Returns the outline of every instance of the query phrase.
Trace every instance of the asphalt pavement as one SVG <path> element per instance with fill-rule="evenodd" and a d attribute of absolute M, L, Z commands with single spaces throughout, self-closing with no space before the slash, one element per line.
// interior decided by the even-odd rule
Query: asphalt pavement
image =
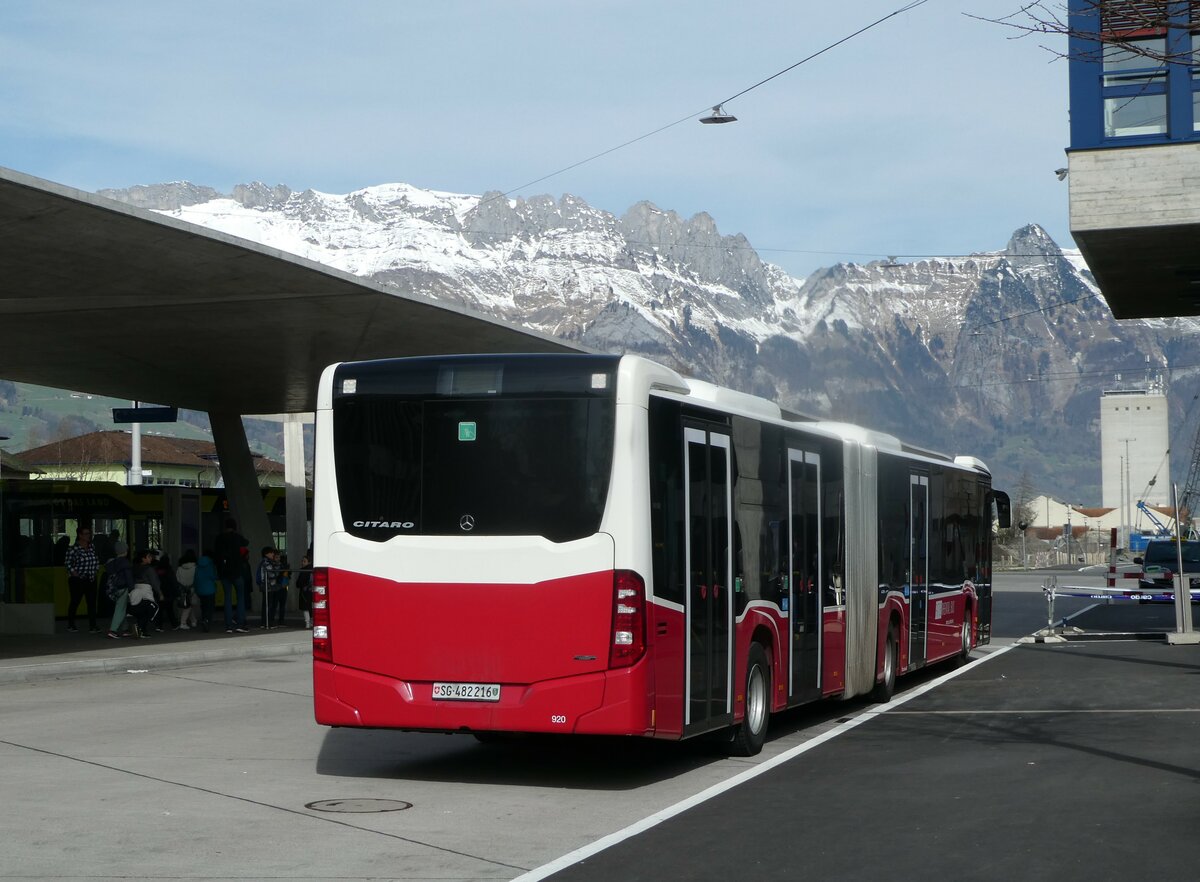
<path fill-rule="evenodd" d="M 1200 645 L 1168 645 L 1164 635 L 1175 626 L 1172 606 L 1062 598 L 1051 615 L 1039 587 L 1051 574 L 1021 573 L 997 575 L 993 643 L 976 651 L 965 668 L 938 666 L 901 680 L 897 698 L 883 707 L 860 700 L 827 703 L 832 728 L 787 751 L 779 748 L 809 724 L 806 710 L 779 716 L 763 756 L 744 763 L 748 770 L 680 803 L 634 819 L 628 829 L 597 829 L 594 839 L 519 878 L 581 880 L 689 878 L 696 879 L 762 878 L 913 879 L 942 875 L 966 879 L 1196 879 L 1194 837 L 1200 818 Z M 28 684 L 114 672 L 163 670 L 226 660 L 302 656 L 310 652 L 310 632 L 296 626 L 238 634 L 167 631 L 142 640 L 113 640 L 87 632 L 0 638 L 0 684 Z M 1053 643 L 1018 642 L 1047 623 L 1071 639 Z M 483 751 L 479 758 L 510 765 L 502 753 Z M 410 878 L 384 871 L 380 878 Z"/>
<path fill-rule="evenodd" d="M 872 718 L 753 778 L 686 809 L 627 837 L 613 836 L 608 847 L 524 876 L 576 882 L 801 878 L 855 880 L 943 878 L 961 880 L 1193 880 L 1199 872 L 1194 844 L 1200 813 L 1200 647 L 1136 641 L 1095 643 L 1013 644 L 962 671 L 961 675 L 908 701 L 864 713 Z"/>

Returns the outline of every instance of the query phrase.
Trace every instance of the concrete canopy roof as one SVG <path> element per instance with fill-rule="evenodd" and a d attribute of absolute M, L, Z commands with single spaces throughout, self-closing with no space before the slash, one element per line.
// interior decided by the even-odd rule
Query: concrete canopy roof
<path fill-rule="evenodd" d="M 1124 229 L 1073 231 L 1073 237 L 1116 319 L 1193 316 L 1200 313 L 1200 258 L 1195 247 L 1200 238 L 1200 224 Z"/>
<path fill-rule="evenodd" d="M 381 286 L 280 251 L 0 167 L 0 378 L 204 411 L 246 414 L 312 411 L 320 372 L 335 361 L 442 353 L 575 351 L 563 341 Z"/>

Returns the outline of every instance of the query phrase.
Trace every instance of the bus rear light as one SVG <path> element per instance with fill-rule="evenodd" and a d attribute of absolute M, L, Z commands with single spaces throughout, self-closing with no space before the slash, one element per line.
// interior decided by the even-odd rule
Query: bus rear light
<path fill-rule="evenodd" d="M 613 620 L 609 664 L 610 668 L 627 667 L 637 662 L 645 652 L 645 591 L 644 582 L 638 574 L 631 571 L 619 570 L 614 573 Z"/>
<path fill-rule="evenodd" d="M 329 587 L 328 568 L 314 568 L 312 584 L 312 610 L 313 656 L 314 660 L 333 662 L 332 641 L 329 610 Z"/>

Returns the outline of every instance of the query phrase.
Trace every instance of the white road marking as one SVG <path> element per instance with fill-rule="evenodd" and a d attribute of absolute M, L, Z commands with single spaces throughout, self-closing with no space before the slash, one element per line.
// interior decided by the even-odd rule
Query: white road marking
<path fill-rule="evenodd" d="M 1161 713 L 1200 713 L 1200 708 L 1136 708 L 1132 709 L 1035 709 L 1013 710 L 950 710 L 928 711 L 896 711 L 902 715 L 959 715 L 963 716 L 976 715 L 1023 715 L 1046 714 L 1138 714 Z"/>
<path fill-rule="evenodd" d="M 970 670 L 1013 649 L 1018 644 L 1011 644 L 976 659 L 970 663 L 895 697 L 887 704 L 868 708 L 857 716 L 814 738 L 683 800 L 650 815 L 624 828 L 577 849 L 515 878 L 512 882 L 536 882 L 654 827 L 682 813 L 756 777 L 879 716 L 883 715 Z"/>

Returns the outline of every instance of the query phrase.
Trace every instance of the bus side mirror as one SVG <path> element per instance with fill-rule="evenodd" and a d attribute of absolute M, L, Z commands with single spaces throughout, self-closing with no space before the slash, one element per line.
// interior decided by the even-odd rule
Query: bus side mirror
<path fill-rule="evenodd" d="M 993 500 L 995 505 L 997 522 L 1000 529 L 1006 529 L 1011 527 L 1011 503 L 1008 494 L 1001 491 L 993 491 Z"/>

